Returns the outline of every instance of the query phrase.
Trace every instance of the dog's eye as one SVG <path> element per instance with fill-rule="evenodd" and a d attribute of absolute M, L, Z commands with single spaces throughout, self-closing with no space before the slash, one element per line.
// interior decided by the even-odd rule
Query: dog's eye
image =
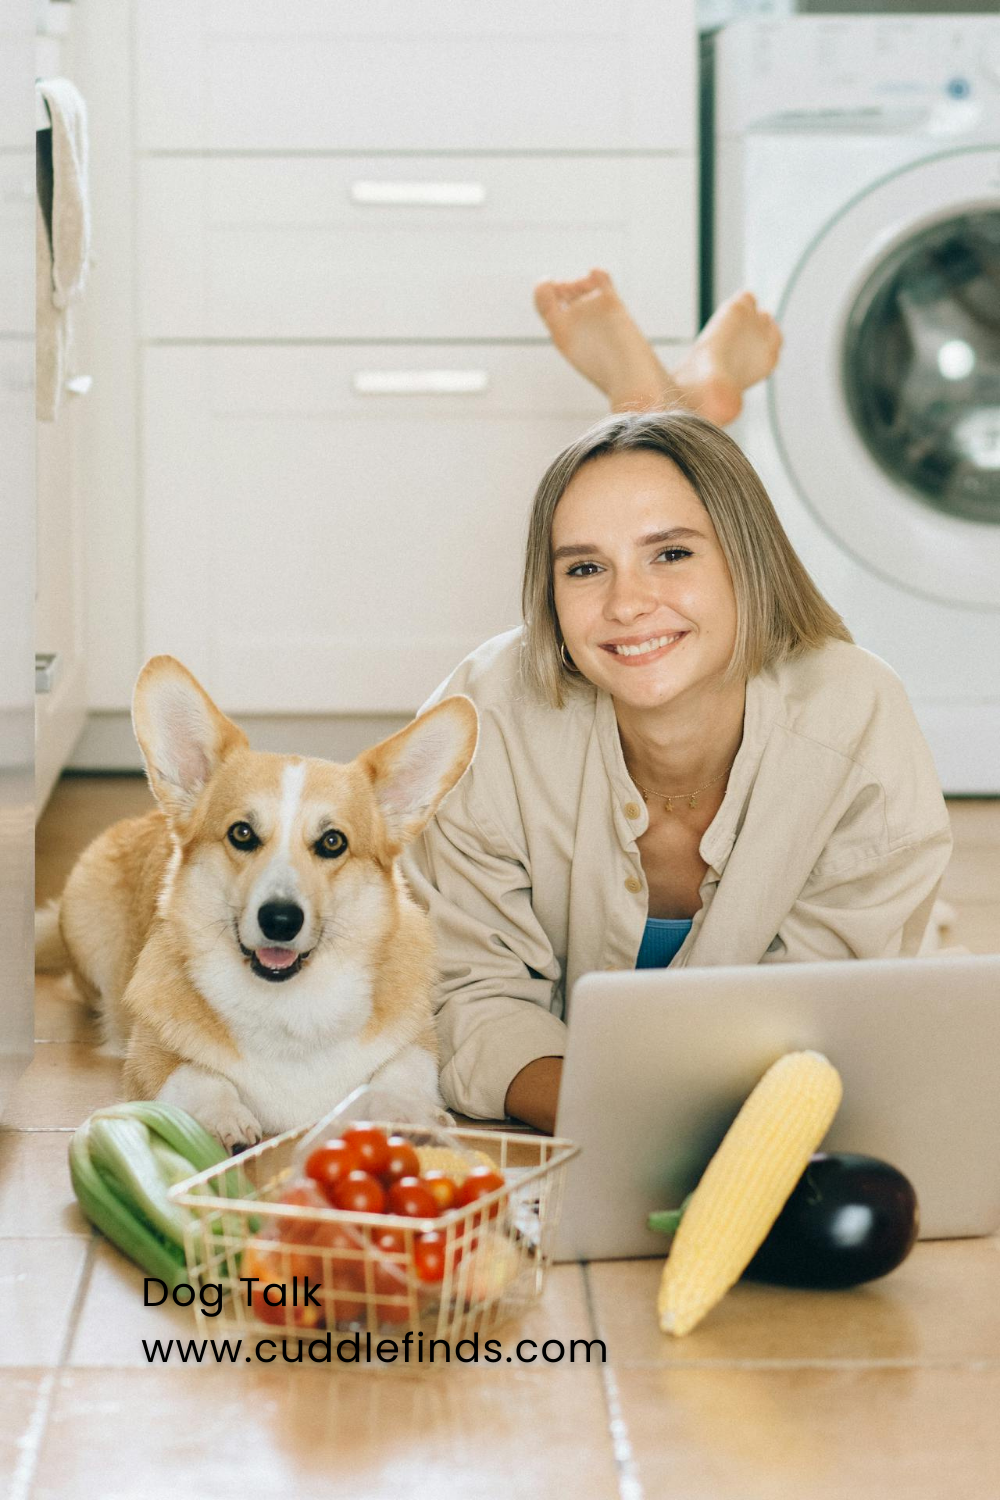
<path fill-rule="evenodd" d="M 236 822 L 228 829 L 227 836 L 229 841 L 233 847 L 242 852 L 249 852 L 258 847 L 261 841 L 251 826 L 245 822 Z"/>
<path fill-rule="evenodd" d="M 315 845 L 315 852 L 322 858 L 336 858 L 342 855 L 347 849 L 347 839 L 341 831 L 336 829 L 330 829 L 322 835 Z"/>

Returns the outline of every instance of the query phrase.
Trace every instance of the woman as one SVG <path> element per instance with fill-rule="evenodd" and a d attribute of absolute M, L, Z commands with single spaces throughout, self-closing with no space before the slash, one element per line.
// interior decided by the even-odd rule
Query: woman
<path fill-rule="evenodd" d="M 951 847 L 948 818 L 931 759 L 901 685 L 888 666 L 856 647 L 793 553 L 759 479 L 736 445 L 709 422 L 688 413 L 632 413 L 605 419 L 556 458 L 538 488 L 530 525 L 523 586 L 524 626 L 479 647 L 438 691 L 468 693 L 480 710 L 481 740 L 473 766 L 416 846 L 407 872 L 415 893 L 435 918 L 441 976 L 438 1005 L 443 1094 L 452 1108 L 483 1119 L 509 1115 L 553 1129 L 565 1035 L 565 1001 L 580 973 L 642 964 L 713 965 L 916 954 Z"/>

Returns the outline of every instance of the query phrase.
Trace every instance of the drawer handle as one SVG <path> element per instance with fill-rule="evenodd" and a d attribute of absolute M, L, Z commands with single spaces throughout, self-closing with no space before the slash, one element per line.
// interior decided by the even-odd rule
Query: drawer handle
<path fill-rule="evenodd" d="M 354 202 L 369 206 L 473 207 L 482 205 L 486 199 L 485 185 L 475 182 L 424 182 L 358 181 L 351 185 L 351 197 Z"/>
<path fill-rule="evenodd" d="M 364 395 L 461 395 L 481 393 L 487 389 L 489 381 L 487 371 L 438 369 L 434 370 L 366 371 L 355 373 L 353 381 L 355 392 Z"/>
<path fill-rule="evenodd" d="M 35 660 L 35 694 L 45 694 L 52 691 L 60 671 L 59 655 L 52 653 L 36 653 Z"/>

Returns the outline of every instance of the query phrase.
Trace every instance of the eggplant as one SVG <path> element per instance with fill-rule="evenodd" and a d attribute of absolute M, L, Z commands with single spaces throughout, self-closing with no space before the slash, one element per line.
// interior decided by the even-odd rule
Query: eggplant
<path fill-rule="evenodd" d="M 914 1187 L 900 1171 L 879 1159 L 853 1153 L 819 1153 L 814 1156 L 774 1225 L 744 1274 L 744 1278 L 788 1286 L 825 1289 L 848 1288 L 886 1275 L 900 1265 L 915 1244 L 919 1228 L 919 1207 Z"/>
<path fill-rule="evenodd" d="M 914 1187 L 900 1171 L 879 1159 L 852 1153 L 816 1153 L 744 1274 L 745 1278 L 786 1286 L 819 1289 L 841 1289 L 885 1276 L 903 1262 L 915 1243 L 919 1228 L 919 1207 Z M 648 1227 L 666 1233 L 674 1233 L 686 1207 L 687 1199 L 680 1210 L 650 1214 Z"/>

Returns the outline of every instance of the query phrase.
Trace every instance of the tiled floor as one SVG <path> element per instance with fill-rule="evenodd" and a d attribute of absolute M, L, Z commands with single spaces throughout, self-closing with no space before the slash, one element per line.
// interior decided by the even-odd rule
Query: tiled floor
<path fill-rule="evenodd" d="M 0 1134 L 0 1500 L 161 1500 L 181 1494 L 200 1500 L 412 1497 L 454 1495 L 466 1500 L 546 1500 L 551 1495 L 617 1500 L 981 1500 L 1000 1493 L 1000 1239 L 921 1245 L 890 1279 L 852 1292 L 806 1294 L 741 1284 L 691 1337 L 675 1344 L 659 1334 L 653 1313 L 659 1264 L 642 1261 L 556 1268 L 537 1311 L 503 1333 L 505 1352 L 519 1339 L 604 1339 L 608 1363 L 473 1364 L 444 1368 L 331 1369 L 259 1364 L 150 1367 L 140 1341 L 194 1333 L 188 1312 L 142 1307 L 142 1276 L 90 1230 L 74 1205 L 64 1160 L 70 1130 L 93 1108 L 117 1094 L 117 1066 L 97 1054 L 90 1022 L 59 980 L 38 983 L 36 1055 Z M 1000 803 L 953 803 L 957 847 L 943 892 L 958 910 L 951 940 L 979 951 L 1000 951 Z M 76 779 L 62 782 L 38 830 L 38 895 L 55 895 L 81 846 L 111 820 L 144 809 L 148 796 L 141 781 Z"/>

